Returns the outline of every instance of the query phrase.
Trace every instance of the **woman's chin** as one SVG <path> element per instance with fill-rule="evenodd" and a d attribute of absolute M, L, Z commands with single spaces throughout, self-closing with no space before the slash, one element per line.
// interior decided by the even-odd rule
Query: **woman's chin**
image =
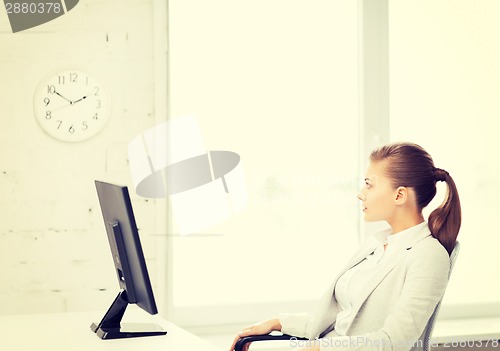
<path fill-rule="evenodd" d="M 375 222 L 380 220 L 381 219 L 377 219 L 372 217 L 368 214 L 365 211 L 363 218 L 365 222 Z"/>

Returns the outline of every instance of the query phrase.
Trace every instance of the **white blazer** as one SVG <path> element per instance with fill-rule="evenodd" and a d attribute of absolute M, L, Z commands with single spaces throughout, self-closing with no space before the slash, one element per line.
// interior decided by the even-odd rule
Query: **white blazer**
<path fill-rule="evenodd" d="M 360 247 L 332 283 L 320 300 L 315 313 L 310 314 L 304 313 L 295 314 L 284 313 L 279 315 L 283 333 L 318 341 L 300 346 L 320 346 L 321 351 L 340 350 L 395 350 L 399 351 L 410 350 L 422 334 L 431 315 L 444 293 L 448 281 L 449 263 L 449 256 L 447 251 L 431 234 L 427 224 L 420 226 L 419 230 L 404 240 L 396 252 L 381 263 L 380 269 L 365 286 L 359 303 L 353 307 L 354 318 L 347 329 L 346 336 L 338 336 L 333 329 L 337 314 L 340 310 L 334 295 L 335 284 L 341 275 L 375 250 L 377 243 L 375 235 L 370 236 Z M 415 349 L 420 349 L 422 345 L 415 345 Z"/>

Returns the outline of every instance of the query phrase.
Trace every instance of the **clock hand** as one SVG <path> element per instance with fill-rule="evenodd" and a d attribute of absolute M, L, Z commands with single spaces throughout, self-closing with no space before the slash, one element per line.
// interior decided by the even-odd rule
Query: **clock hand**
<path fill-rule="evenodd" d="M 72 102 L 72 104 L 75 104 L 80 101 L 86 99 L 87 96 L 83 96 L 83 97 L 77 100 Z"/>
<path fill-rule="evenodd" d="M 55 93 L 59 96 L 67 101 L 71 104 L 73 104 L 73 101 L 70 100 L 63 96 L 58 92 L 56 91 Z"/>
<path fill-rule="evenodd" d="M 51 109 L 50 111 L 53 112 L 67 108 L 73 105 L 69 104 L 69 105 L 66 104 L 61 106 L 60 106 L 56 108 Z"/>

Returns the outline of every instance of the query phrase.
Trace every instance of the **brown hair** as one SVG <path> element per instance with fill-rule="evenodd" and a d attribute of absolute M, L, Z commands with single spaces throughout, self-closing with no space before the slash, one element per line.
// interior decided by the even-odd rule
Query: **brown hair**
<path fill-rule="evenodd" d="M 440 168 L 435 168 L 434 163 L 431 157 L 421 146 L 411 143 L 393 143 L 381 147 L 373 151 L 370 156 L 370 161 L 377 161 L 388 160 L 386 171 L 387 175 L 392 182 L 394 188 L 401 186 L 409 187 L 413 189 L 416 195 L 417 205 L 420 211 L 429 204 L 436 194 L 436 181 L 443 181 L 447 183 L 448 189 L 445 199 L 442 204 L 431 213 L 428 219 L 428 225 L 433 236 L 439 240 L 449 253 L 453 250 L 460 227 L 461 223 L 461 209 L 459 197 L 455 183 L 449 173 Z"/>

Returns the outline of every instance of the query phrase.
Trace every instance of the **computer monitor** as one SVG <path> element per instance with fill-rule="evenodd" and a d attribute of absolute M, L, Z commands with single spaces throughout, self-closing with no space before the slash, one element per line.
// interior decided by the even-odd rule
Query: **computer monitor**
<path fill-rule="evenodd" d="M 92 323 L 91 328 L 101 339 L 113 339 L 160 335 L 168 333 L 155 324 L 133 324 L 135 330 L 131 330 L 130 325 L 122 324 L 121 320 L 129 304 L 136 304 L 144 310 L 151 314 L 155 314 L 158 312 L 154 297 L 142 248 L 127 186 L 120 186 L 95 180 L 95 183 L 103 218 L 120 289 L 119 293 L 99 324 Z"/>

